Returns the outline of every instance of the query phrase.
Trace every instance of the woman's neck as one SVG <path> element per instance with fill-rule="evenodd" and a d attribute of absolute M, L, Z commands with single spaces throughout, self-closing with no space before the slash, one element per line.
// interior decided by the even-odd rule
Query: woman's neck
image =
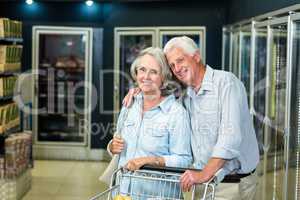
<path fill-rule="evenodd" d="M 164 98 L 164 97 L 160 95 L 162 94 L 144 94 L 143 97 L 143 112 L 147 111 L 159 104 Z"/>

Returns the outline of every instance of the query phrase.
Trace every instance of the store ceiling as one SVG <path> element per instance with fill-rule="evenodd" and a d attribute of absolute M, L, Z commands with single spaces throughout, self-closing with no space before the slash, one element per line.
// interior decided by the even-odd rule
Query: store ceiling
<path fill-rule="evenodd" d="M 167 2 L 174 1 L 172 2 L 179 1 L 183 2 L 185 0 L 92 0 L 95 2 Z M 86 0 L 35 0 L 33 1 L 40 2 L 83 2 Z M 0 4 L 2 2 L 19 2 L 23 0 L 0 0 Z"/>

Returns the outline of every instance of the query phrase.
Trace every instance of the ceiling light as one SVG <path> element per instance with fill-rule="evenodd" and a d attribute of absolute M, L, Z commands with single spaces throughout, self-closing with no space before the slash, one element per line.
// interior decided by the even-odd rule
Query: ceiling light
<path fill-rule="evenodd" d="M 33 0 L 26 0 L 26 3 L 29 5 L 33 4 Z"/>
<path fill-rule="evenodd" d="M 92 6 L 94 2 L 91 0 L 87 0 L 86 3 L 87 6 Z"/>

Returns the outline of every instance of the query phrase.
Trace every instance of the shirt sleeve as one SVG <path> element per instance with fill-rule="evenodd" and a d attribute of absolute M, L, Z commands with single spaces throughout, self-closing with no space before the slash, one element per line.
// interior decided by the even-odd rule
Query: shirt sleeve
<path fill-rule="evenodd" d="M 123 107 L 120 112 L 119 116 L 118 117 L 116 128 L 116 132 L 115 130 L 113 137 L 116 134 L 122 134 L 117 132 L 123 127 L 120 126 L 123 126 L 124 121 L 126 117 L 125 115 L 127 115 L 126 112 L 128 112 L 127 108 Z M 112 158 L 113 156 L 113 155 L 109 148 L 109 144 L 110 145 L 112 141 L 111 139 L 107 145 L 107 149 L 106 147 L 108 153 Z"/>
<path fill-rule="evenodd" d="M 244 88 L 240 82 L 233 77 L 229 81 L 222 85 L 222 87 L 219 102 L 221 108 L 220 125 L 218 137 L 217 142 L 213 150 L 212 157 L 221 158 L 230 160 L 236 158 L 240 155 L 240 146 L 242 139 L 242 133 L 241 110 L 241 105 L 244 105 L 240 102 L 245 98 L 241 98 L 244 94 L 242 91 Z"/>
<path fill-rule="evenodd" d="M 171 122 L 172 125 L 170 127 L 168 131 L 169 131 L 169 155 L 162 156 L 165 160 L 165 162 L 166 166 L 173 167 L 188 167 L 190 166 L 192 162 L 191 147 L 191 141 L 190 143 L 191 135 L 191 129 L 187 112 L 185 111 L 183 107 L 182 108 L 181 106 L 180 111 L 174 111 L 173 118 Z"/>

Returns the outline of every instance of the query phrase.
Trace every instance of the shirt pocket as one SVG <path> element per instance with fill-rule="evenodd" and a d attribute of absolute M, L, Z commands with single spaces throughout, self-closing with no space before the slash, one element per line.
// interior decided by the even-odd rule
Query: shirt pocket
<path fill-rule="evenodd" d="M 153 154 L 154 155 L 159 155 L 166 154 L 168 151 L 168 130 L 167 128 L 155 127 L 150 127 L 145 130 L 145 134 L 143 135 L 142 144 L 142 148 L 146 151 Z"/>
<path fill-rule="evenodd" d="M 214 113 L 218 112 L 218 107 L 219 109 L 218 102 L 218 97 L 215 95 L 210 94 L 203 96 L 200 100 L 199 105 L 198 103 L 196 107 L 195 105 L 195 108 L 197 112 L 206 113 Z"/>
<path fill-rule="evenodd" d="M 135 130 L 135 122 L 133 121 L 125 121 L 123 125 L 123 127 L 121 127 L 122 134 L 121 132 L 121 134 L 124 139 L 128 138 L 129 139 L 134 136 Z"/>

